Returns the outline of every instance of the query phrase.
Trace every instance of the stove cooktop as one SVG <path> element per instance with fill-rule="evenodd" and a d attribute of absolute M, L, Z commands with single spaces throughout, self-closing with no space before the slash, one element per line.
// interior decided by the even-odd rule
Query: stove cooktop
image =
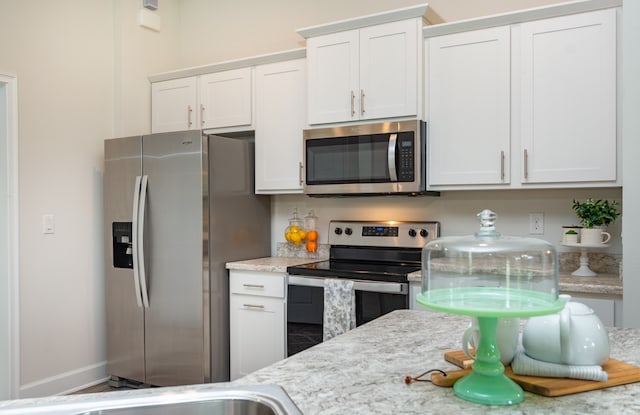
<path fill-rule="evenodd" d="M 375 281 L 398 282 L 408 282 L 408 274 L 421 270 L 420 264 L 400 264 L 369 262 L 355 262 L 330 260 L 319 262 L 288 267 L 287 272 L 291 275 L 303 275 L 319 277 L 344 278 L 359 280 Z"/>

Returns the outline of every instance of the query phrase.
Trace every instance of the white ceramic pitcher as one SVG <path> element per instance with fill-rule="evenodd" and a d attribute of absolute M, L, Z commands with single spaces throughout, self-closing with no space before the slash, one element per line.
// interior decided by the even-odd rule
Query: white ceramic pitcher
<path fill-rule="evenodd" d="M 584 304 L 570 301 L 571 297 L 567 295 L 560 295 L 567 301 L 563 310 L 555 314 L 530 318 L 526 324 L 523 332 L 522 343 L 526 354 L 534 359 L 547 362 L 571 365 L 601 365 L 609 358 L 610 347 L 607 330 L 593 310 Z"/>

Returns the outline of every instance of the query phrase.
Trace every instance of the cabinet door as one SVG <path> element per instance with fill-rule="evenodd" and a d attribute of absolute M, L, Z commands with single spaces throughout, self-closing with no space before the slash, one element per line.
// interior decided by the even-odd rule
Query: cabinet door
<path fill-rule="evenodd" d="M 263 297 L 232 294 L 230 300 L 230 375 L 233 380 L 274 363 L 286 357 L 285 336 L 285 308 L 284 299 L 280 298 Z"/>
<path fill-rule="evenodd" d="M 427 69 L 426 98 L 426 119 L 428 123 L 428 180 L 430 185 L 509 184 L 510 123 L 510 27 L 493 28 L 436 37 L 427 39 L 426 64 Z"/>
<path fill-rule="evenodd" d="M 364 28 L 360 30 L 359 45 L 360 60 L 359 73 L 359 84 L 360 88 L 358 92 L 360 119 L 370 119 L 401 116 L 417 115 L 418 86 L 418 37 L 419 20 L 412 19 Z"/>
<path fill-rule="evenodd" d="M 200 128 L 197 116 L 197 86 L 196 77 L 185 78 L 158 82 L 153 83 L 151 87 L 152 99 L 152 133 L 156 133 L 189 130 Z"/>
<path fill-rule="evenodd" d="M 616 181 L 616 10 L 610 9 L 525 23 L 521 24 L 521 134 L 523 165 L 522 171 L 523 183 Z"/>
<path fill-rule="evenodd" d="M 256 83 L 255 170 L 255 193 L 302 193 L 302 174 L 303 148 L 302 131 L 305 127 L 306 111 L 306 63 L 304 58 L 292 61 L 258 66 L 255 71 Z"/>
<path fill-rule="evenodd" d="M 248 126 L 252 125 L 252 68 L 241 68 L 241 69 L 219 72 L 200 76 L 201 116 L 202 129 L 206 129 Z"/>
<path fill-rule="evenodd" d="M 310 124 L 327 123 L 344 121 L 357 120 L 359 112 L 358 104 L 359 100 L 358 73 L 359 69 L 358 56 L 358 31 L 348 31 L 314 37 L 307 40 L 308 84 L 308 118 Z"/>

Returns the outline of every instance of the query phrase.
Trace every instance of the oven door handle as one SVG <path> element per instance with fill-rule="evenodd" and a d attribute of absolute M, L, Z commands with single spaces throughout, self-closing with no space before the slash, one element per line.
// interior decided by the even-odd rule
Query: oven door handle
<path fill-rule="evenodd" d="M 402 283 L 373 281 L 353 280 L 354 284 L 354 290 L 358 291 L 395 294 L 408 294 L 408 283 Z M 288 275 L 288 284 L 293 285 L 317 287 L 324 287 L 324 281 L 325 277 L 316 277 L 306 276 Z"/>

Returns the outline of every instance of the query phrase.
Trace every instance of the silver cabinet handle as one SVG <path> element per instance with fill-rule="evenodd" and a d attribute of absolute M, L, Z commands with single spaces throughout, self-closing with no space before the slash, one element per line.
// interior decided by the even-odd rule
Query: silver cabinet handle
<path fill-rule="evenodd" d="M 351 91 L 351 96 L 350 100 L 351 108 L 351 117 L 353 118 L 355 115 L 355 95 L 353 91 Z"/>
<path fill-rule="evenodd" d="M 524 149 L 524 178 L 527 179 L 528 179 L 528 153 L 527 149 Z"/>
<path fill-rule="evenodd" d="M 200 107 L 201 115 L 201 125 L 204 125 L 205 123 L 205 108 L 201 103 Z"/>
<path fill-rule="evenodd" d="M 501 180 L 504 181 L 505 177 L 505 156 L 504 151 L 501 151 Z"/>
<path fill-rule="evenodd" d="M 189 104 L 188 106 L 188 127 L 190 128 L 192 125 L 192 114 L 193 110 L 191 106 Z"/>
<path fill-rule="evenodd" d="M 248 288 L 258 288 L 263 289 L 264 287 L 264 285 L 256 284 L 243 284 L 243 287 Z"/>
<path fill-rule="evenodd" d="M 361 115 L 362 116 L 364 116 L 365 112 L 365 94 L 363 89 L 361 89 L 360 94 Z"/>
<path fill-rule="evenodd" d="M 303 172 L 303 163 L 301 162 L 299 162 L 299 182 L 300 186 L 302 186 L 304 185 Z"/>
<path fill-rule="evenodd" d="M 243 304 L 244 309 L 245 308 L 260 309 L 264 309 L 265 307 L 264 305 L 248 304 Z"/>

